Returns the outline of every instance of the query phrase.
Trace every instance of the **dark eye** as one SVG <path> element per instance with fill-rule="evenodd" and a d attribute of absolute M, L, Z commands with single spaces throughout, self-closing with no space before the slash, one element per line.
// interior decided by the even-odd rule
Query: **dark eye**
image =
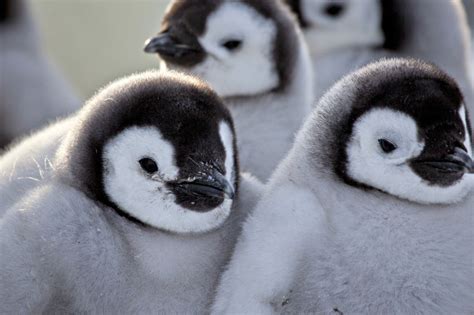
<path fill-rule="evenodd" d="M 344 5 L 340 4 L 330 4 L 326 6 L 325 5 L 324 11 L 326 14 L 332 17 L 336 17 L 341 15 L 344 11 Z"/>
<path fill-rule="evenodd" d="M 146 172 L 150 174 L 153 174 L 157 172 L 158 171 L 158 167 L 156 163 L 153 159 L 147 158 L 142 158 L 139 162 L 140 165 L 142 169 Z"/>
<path fill-rule="evenodd" d="M 241 40 L 229 40 L 222 43 L 223 48 L 224 46 L 227 50 L 231 51 L 235 50 L 241 46 L 242 42 Z"/>
<path fill-rule="evenodd" d="M 385 139 L 379 139 L 378 141 L 381 148 L 385 153 L 390 153 L 397 149 L 397 146 L 391 142 Z"/>

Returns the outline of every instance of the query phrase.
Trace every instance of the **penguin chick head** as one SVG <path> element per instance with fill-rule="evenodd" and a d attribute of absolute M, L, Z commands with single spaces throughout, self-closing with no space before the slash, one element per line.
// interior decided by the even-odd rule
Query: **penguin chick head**
<path fill-rule="evenodd" d="M 192 74 L 206 80 L 221 97 L 234 97 L 260 94 L 285 87 L 294 67 L 296 57 L 300 48 L 300 44 L 294 22 L 288 13 L 288 9 L 278 1 L 266 0 L 248 0 L 236 1 L 214 0 L 175 0 L 170 3 L 162 23 L 161 33 L 147 40 L 145 50 L 149 53 L 157 53 L 163 62 L 162 66 Z"/>
<path fill-rule="evenodd" d="M 382 28 L 382 5 L 380 0 L 284 0 L 290 7 L 296 15 L 305 35 L 310 50 L 313 55 L 320 55 L 351 46 L 381 46 L 384 41 L 384 36 Z"/>
<path fill-rule="evenodd" d="M 222 225 L 229 215 L 237 186 L 238 174 L 233 126 L 229 113 L 215 93 L 199 80 L 180 75 L 149 72 L 123 79 L 111 84 L 95 96 L 81 112 L 78 125 L 68 135 L 59 153 L 60 163 L 68 172 L 71 183 L 95 199 L 113 208 L 120 214 L 149 226 L 176 233 L 199 233 L 215 229 Z"/>
<path fill-rule="evenodd" d="M 373 188 L 383 191 L 400 198 L 422 203 L 437 204 L 448 204 L 461 200 L 474 186 L 474 166 L 472 154 L 471 129 L 461 93 L 455 81 L 432 65 L 413 60 L 390 60 L 372 64 L 346 77 L 334 87 L 322 101 L 320 110 L 332 116 L 332 128 L 337 131 L 329 141 L 337 143 L 335 169 L 336 173 L 351 185 Z M 326 121 L 331 118 L 326 116 Z"/>

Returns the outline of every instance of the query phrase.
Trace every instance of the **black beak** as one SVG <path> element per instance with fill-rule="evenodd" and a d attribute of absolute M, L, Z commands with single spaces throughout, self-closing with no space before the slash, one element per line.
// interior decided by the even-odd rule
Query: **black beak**
<path fill-rule="evenodd" d="M 442 172 L 451 173 L 474 173 L 474 163 L 472 159 L 465 150 L 460 148 L 456 147 L 453 153 L 448 155 L 444 158 L 439 160 L 425 160 L 417 161 L 434 168 Z"/>
<path fill-rule="evenodd" d="M 177 181 L 170 184 L 173 186 L 178 187 L 183 190 L 190 194 L 202 196 L 207 197 L 218 198 L 222 198 L 233 199 L 235 195 L 234 190 L 228 180 L 219 171 L 213 170 L 210 175 L 197 177 L 196 178 Z"/>
<path fill-rule="evenodd" d="M 161 55 L 178 58 L 183 57 L 188 55 L 202 52 L 202 48 L 196 44 L 187 44 L 174 37 L 168 33 L 165 32 L 158 35 L 147 40 L 145 43 L 144 51 L 147 53 L 157 53 Z"/>

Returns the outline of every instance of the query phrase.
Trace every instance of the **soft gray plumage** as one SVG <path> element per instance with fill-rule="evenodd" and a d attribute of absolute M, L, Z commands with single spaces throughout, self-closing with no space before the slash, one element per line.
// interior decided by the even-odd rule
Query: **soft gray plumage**
<path fill-rule="evenodd" d="M 28 313 L 35 312 L 58 313 L 205 313 L 209 305 L 219 273 L 230 255 L 242 221 L 256 202 L 262 188 L 260 183 L 250 175 L 242 175 L 229 218 L 209 231 L 192 233 L 170 232 L 153 227 L 155 223 L 124 207 L 124 203 L 117 197 L 127 196 L 133 200 L 134 196 L 142 193 L 143 188 L 133 186 L 137 177 L 127 176 L 119 196 L 109 179 L 121 173 L 138 174 L 144 184 L 165 181 L 172 165 L 167 166 L 167 142 L 174 143 L 168 131 L 178 139 L 192 128 L 195 139 L 205 142 L 175 143 L 176 159 L 190 146 L 197 149 L 188 154 L 189 159 L 177 161 L 183 176 L 194 167 L 201 168 L 200 157 L 215 153 L 216 161 L 209 161 L 205 169 L 217 167 L 229 181 L 235 174 L 234 156 L 228 156 L 229 150 L 227 134 L 212 129 L 218 121 L 231 124 L 230 117 L 215 94 L 201 82 L 180 75 L 149 72 L 124 79 L 112 84 L 97 95 L 71 120 L 64 137 L 57 138 L 60 144 L 51 161 L 51 168 L 48 175 L 7 211 L 0 222 L 0 257 L 0 273 L 3 279 L 0 283 L 0 313 Z M 117 169 L 123 159 L 133 153 L 126 150 L 148 146 L 145 151 L 136 153 L 154 158 L 153 152 L 158 151 L 159 172 L 148 178 L 141 162 Z M 163 137 L 144 138 L 123 150 L 120 145 L 121 136 L 141 130 L 153 134 L 147 126 L 154 126 L 160 120 Z M 144 194 L 160 197 L 164 189 L 177 196 L 200 178 L 198 173 L 195 178 L 184 178 Z M 191 210 L 194 204 L 189 200 L 180 200 L 181 209 L 174 213 L 176 227 L 184 223 L 179 220 L 189 211 L 204 216 L 215 211 L 202 208 Z M 140 210 L 153 210 L 166 216 L 166 209 L 160 208 L 160 198 L 158 204 L 152 203 Z M 195 203 L 205 207 L 201 199 L 210 189 L 200 191 Z M 168 196 L 163 196 L 163 205 L 176 210 L 176 202 L 168 203 Z M 164 145 L 157 148 L 148 143 L 148 139 L 160 141 Z M 221 163 L 223 149 L 226 154 L 224 167 Z M 136 199 L 135 204 L 143 204 L 147 199 Z M 187 121 L 169 119 L 176 115 Z M 64 130 L 59 122 L 53 129 Z M 218 208 L 230 205 L 225 200 Z M 220 136 L 223 143 L 212 142 Z M 177 104 L 165 104 L 171 100 L 176 100 Z"/>
<path fill-rule="evenodd" d="M 288 10 L 277 1 L 267 0 L 223 1 L 172 1 L 162 23 L 162 33 L 148 41 L 146 51 L 160 54 L 166 67 L 193 74 L 207 81 L 225 101 L 233 115 L 238 137 L 241 166 L 244 171 L 249 171 L 265 182 L 291 147 L 296 132 L 309 111 L 313 102 L 311 73 L 309 56 L 299 28 L 290 16 Z M 190 51 L 180 51 L 188 46 L 192 46 Z"/>
<path fill-rule="evenodd" d="M 472 43 L 474 40 L 474 1 L 470 0 L 465 0 L 463 1 L 466 12 L 466 13 L 470 28 L 471 44 L 471 57 L 470 55 L 471 63 L 471 75 L 474 79 L 474 46 Z"/>
<path fill-rule="evenodd" d="M 383 57 L 408 57 L 417 58 L 434 63 L 457 80 L 465 95 L 472 120 L 474 111 L 474 100 L 471 79 L 468 72 L 470 61 L 470 40 L 468 36 L 468 27 L 461 0 L 349 0 L 339 1 L 344 7 L 339 16 L 323 16 L 323 9 L 332 2 L 328 0 L 285 0 L 294 6 L 298 5 L 302 16 L 309 23 L 304 30 L 311 51 L 315 75 L 315 95 L 318 100 L 330 86 L 346 74 Z M 333 41 L 337 42 L 328 48 L 323 48 Z M 311 19 L 315 19 L 312 26 Z"/>
<path fill-rule="evenodd" d="M 12 144 L 10 149 L 0 156 L 0 217 L 16 202 L 26 194 L 30 190 L 41 184 L 43 180 L 50 177 L 53 173 L 52 161 L 58 147 L 72 125 L 75 119 L 75 115 L 69 118 L 61 120 L 23 139 L 19 140 L 16 144 Z"/>
<path fill-rule="evenodd" d="M 461 164 L 440 163 L 454 152 L 465 158 L 472 173 L 474 166 L 466 152 L 472 153 L 472 141 L 466 125 L 464 111 L 451 111 L 461 107 L 459 90 L 452 80 L 432 66 L 415 61 L 394 60 L 371 65 L 343 79 L 324 96 L 300 132 L 293 148 L 271 179 L 261 200 L 245 225 L 228 269 L 222 277 L 214 308 L 216 314 L 263 314 L 276 312 L 296 314 L 453 314 L 469 314 L 474 310 L 474 233 L 472 215 L 474 200 L 474 175 L 453 167 Z M 378 138 L 396 139 L 394 150 L 387 154 L 379 148 Z M 366 161 L 371 161 L 360 173 L 357 165 Z M 454 182 L 439 184 L 456 173 Z M 426 110 L 432 110 L 432 116 L 426 120 Z M 430 139 L 438 133 L 438 140 Z M 421 148 L 417 148 L 420 141 L 424 142 Z M 414 151 L 405 151 L 410 146 Z"/>
<path fill-rule="evenodd" d="M 1 0 L 5 2 L 0 10 L 6 10 L 4 18 L 0 22 L 0 119 L 0 148 L 4 147 L 14 139 L 22 136 L 33 130 L 40 128 L 48 122 L 53 120 L 57 117 L 69 114 L 79 107 L 80 102 L 75 94 L 55 67 L 48 59 L 41 46 L 37 27 L 31 15 L 28 0 Z"/>

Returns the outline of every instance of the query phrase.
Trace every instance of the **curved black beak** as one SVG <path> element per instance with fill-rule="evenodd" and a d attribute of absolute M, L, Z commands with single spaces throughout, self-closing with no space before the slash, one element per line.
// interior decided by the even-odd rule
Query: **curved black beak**
<path fill-rule="evenodd" d="M 167 56 L 172 57 L 183 57 L 187 55 L 201 52 L 202 48 L 197 45 L 186 44 L 182 42 L 168 33 L 164 32 L 154 37 L 149 38 L 145 43 L 144 51 L 147 53 L 156 53 Z"/>
<path fill-rule="evenodd" d="M 182 180 L 171 183 L 172 186 L 176 186 L 190 194 L 214 198 L 221 198 L 232 199 L 236 196 L 233 188 L 230 182 L 226 179 L 224 175 L 214 169 L 211 174 L 190 179 Z"/>
<path fill-rule="evenodd" d="M 453 173 L 474 173 L 474 163 L 472 159 L 465 150 L 458 147 L 456 147 L 453 153 L 446 156 L 445 158 L 437 160 L 425 160 L 417 161 L 434 168 L 442 172 Z"/>

